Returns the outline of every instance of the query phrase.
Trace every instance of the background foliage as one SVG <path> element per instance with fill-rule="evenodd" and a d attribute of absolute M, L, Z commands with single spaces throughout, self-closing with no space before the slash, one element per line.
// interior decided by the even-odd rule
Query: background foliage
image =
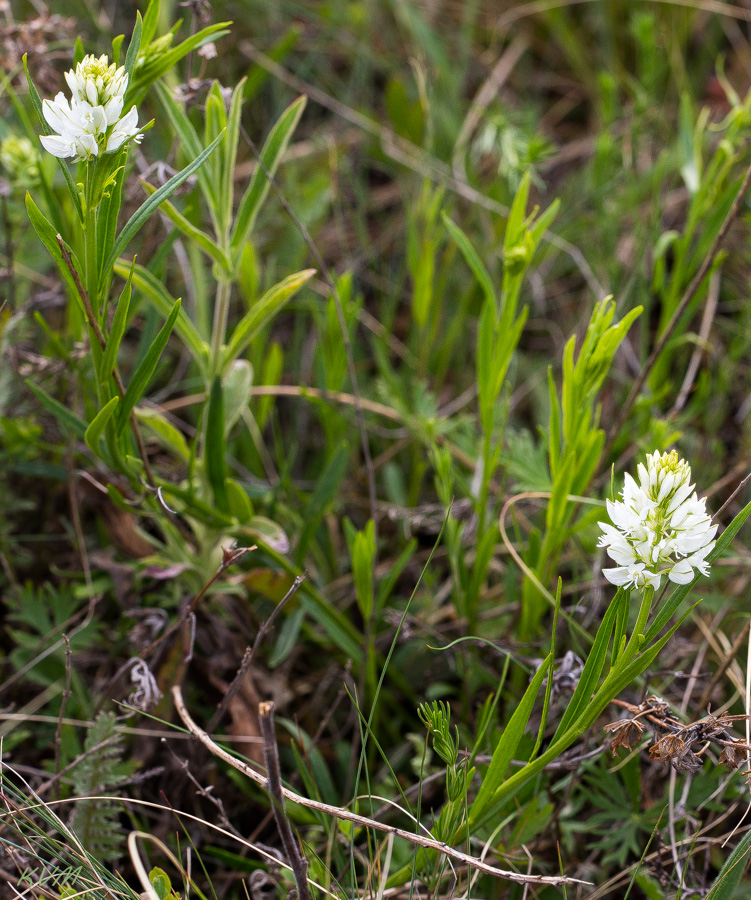
<path fill-rule="evenodd" d="M 744 897 L 749 786 L 726 744 L 746 735 L 749 550 L 742 530 L 750 432 L 748 200 L 733 208 L 750 161 L 751 11 L 745 5 L 604 0 L 581 3 L 350 2 L 22 3 L 2 7 L 0 497 L 3 801 L 1 875 L 36 896 L 140 891 L 136 859 L 142 858 L 157 896 L 285 897 L 295 883 L 278 858 L 279 839 L 266 794 L 180 732 L 170 688 L 178 683 L 197 722 L 253 763 L 264 764 L 258 701 L 274 699 L 283 775 L 304 796 L 446 842 L 505 871 L 582 879 L 593 886 L 515 883 L 293 803 L 287 807 L 315 881 L 334 896 L 613 897 Z M 596 524 L 611 493 L 645 453 L 677 446 L 725 531 L 709 581 L 664 597 L 648 627 L 633 601 L 604 581 Z M 42 98 L 65 88 L 61 73 L 85 52 L 125 54 L 136 46 L 128 99 L 154 127 L 121 158 L 92 220 L 75 187 L 86 172 L 41 154 L 31 78 Z M 699 768 L 660 741 L 668 734 L 698 756 Z M 72 271 L 80 273 L 92 308 L 84 304 Z"/>

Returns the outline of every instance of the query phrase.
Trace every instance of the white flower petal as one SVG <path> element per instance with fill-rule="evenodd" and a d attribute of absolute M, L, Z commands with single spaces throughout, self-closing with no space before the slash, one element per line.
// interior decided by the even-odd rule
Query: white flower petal
<path fill-rule="evenodd" d="M 72 143 L 57 135 L 40 135 L 40 140 L 44 148 L 55 157 L 62 158 L 66 158 L 74 155 L 76 151 Z"/>

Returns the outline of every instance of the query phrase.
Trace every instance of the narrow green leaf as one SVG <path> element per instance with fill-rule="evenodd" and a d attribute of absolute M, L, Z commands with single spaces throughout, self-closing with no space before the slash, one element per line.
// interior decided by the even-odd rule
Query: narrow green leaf
<path fill-rule="evenodd" d="M 23 65 L 27 80 L 29 89 L 29 95 L 42 127 L 44 134 L 48 135 L 53 133 L 44 116 L 42 101 L 28 71 L 27 54 L 23 54 Z M 77 213 L 80 222 L 83 222 L 84 218 L 83 210 L 79 193 L 64 159 L 55 158 L 63 175 Z"/>
<path fill-rule="evenodd" d="M 470 825 L 478 821 L 487 807 L 492 803 L 494 795 L 503 782 L 508 768 L 521 740 L 530 717 L 543 680 L 552 663 L 552 658 L 549 654 L 535 674 L 502 734 L 500 739 L 494 750 L 487 772 L 469 812 Z"/>
<path fill-rule="evenodd" d="M 120 34 L 112 39 L 111 46 L 112 53 L 111 58 L 112 62 L 116 65 L 120 65 L 120 62 L 122 47 L 124 40 L 124 34 Z"/>
<path fill-rule="evenodd" d="M 88 321 L 88 317 L 77 287 L 69 269 L 64 260 L 57 238 L 57 233 L 52 225 L 37 206 L 28 191 L 25 198 L 27 212 L 32 225 L 39 238 L 47 249 L 57 266 L 59 272 L 71 295 L 77 303 L 86 321 Z M 80 272 L 80 266 L 71 251 L 72 261 L 76 270 Z"/>
<path fill-rule="evenodd" d="M 183 216 L 168 199 L 161 203 L 160 211 L 184 234 L 197 244 L 208 256 L 212 258 L 223 271 L 229 274 L 230 270 L 230 262 L 228 258 L 210 236 Z M 157 189 L 142 179 L 141 184 L 149 195 L 155 193 Z"/>
<path fill-rule="evenodd" d="M 159 0 L 149 0 L 143 19 L 142 33 L 141 38 L 144 46 L 148 46 L 154 38 L 158 24 L 160 5 Z"/>
<path fill-rule="evenodd" d="M 230 242 L 233 267 L 237 267 L 242 248 L 252 229 L 259 210 L 270 188 L 269 175 L 274 175 L 305 107 L 307 98 L 303 96 L 292 103 L 282 114 L 272 129 L 260 153 L 260 161 L 255 170 L 240 203 L 233 228 Z"/>
<path fill-rule="evenodd" d="M 204 447 L 204 460 L 207 478 L 211 487 L 216 506 L 222 513 L 229 513 L 229 506 L 226 485 L 224 415 L 223 391 L 220 378 L 216 376 L 213 380 L 210 391 L 207 414 L 206 437 Z"/>
<path fill-rule="evenodd" d="M 132 278 L 133 286 L 142 292 L 155 308 L 166 318 L 174 307 L 176 300 L 167 292 L 162 283 L 147 268 L 127 260 L 118 260 L 114 267 L 114 271 L 123 278 Z M 185 312 L 181 309 L 175 325 L 175 329 L 190 351 L 195 361 L 205 370 L 208 354 L 208 347 Z"/>
<path fill-rule="evenodd" d="M 530 174 L 528 170 L 522 178 L 513 201 L 506 227 L 504 242 L 504 254 L 518 244 L 524 230 L 525 217 L 530 185 Z"/>
<path fill-rule="evenodd" d="M 97 225 L 97 236 L 100 264 L 99 278 L 102 285 L 111 276 L 111 268 L 107 270 L 101 268 L 105 258 L 116 239 L 118 218 L 122 203 L 122 195 L 125 178 L 124 164 L 126 159 L 128 150 L 127 145 L 119 151 L 122 168 L 116 173 L 114 182 L 109 185 L 107 193 L 101 202 Z"/>
<path fill-rule="evenodd" d="M 494 313 L 496 318 L 499 310 L 499 304 L 497 294 L 490 274 L 466 235 L 446 214 L 442 212 L 442 219 L 453 239 L 458 246 L 465 260 L 482 288 L 486 298 L 492 301 Z"/>
<path fill-rule="evenodd" d="M 744 873 L 748 862 L 748 857 L 751 850 L 751 832 L 747 832 L 724 863 L 708 894 L 706 894 L 705 900 L 730 900 L 734 897 L 738 896 L 737 891 L 741 877 Z"/>
<path fill-rule="evenodd" d="M 222 178 L 220 196 L 220 203 L 227 209 L 228 223 L 232 221 L 231 217 L 234 204 L 234 186 L 236 161 L 240 135 L 242 105 L 244 97 L 244 86 L 246 80 L 244 76 L 234 89 L 230 106 L 226 121 L 226 131 L 223 149 L 222 170 Z"/>
<path fill-rule="evenodd" d="M 577 719 L 580 711 L 589 701 L 595 690 L 604 666 L 611 637 L 615 627 L 617 614 L 623 593 L 623 589 L 619 588 L 609 606 L 603 618 L 590 651 L 576 689 L 559 724 L 551 743 L 555 743 L 556 739 L 565 734 L 570 725 Z"/>
<path fill-rule="evenodd" d="M 87 445 L 95 454 L 99 455 L 99 445 L 100 439 L 107 425 L 120 401 L 119 396 L 113 396 L 98 413 L 86 429 L 84 439 Z"/>
<path fill-rule="evenodd" d="M 136 407 L 134 412 L 139 422 L 145 430 L 152 433 L 162 446 L 177 456 L 185 463 L 189 460 L 190 452 L 185 438 L 179 430 L 161 414 L 157 410 L 144 407 Z"/>
<path fill-rule="evenodd" d="M 107 381 L 115 368 L 118 351 L 127 326 L 129 308 L 132 290 L 132 280 L 133 268 L 132 268 L 125 286 L 118 300 L 117 306 L 101 363 L 99 377 L 101 382 Z"/>
<path fill-rule="evenodd" d="M 158 208 L 162 201 L 167 198 L 198 169 L 214 150 L 221 139 L 221 135 L 183 170 L 174 176 L 144 202 L 125 225 L 121 231 L 102 269 L 105 274 L 114 266 L 116 260 L 137 232 L 154 211 Z"/>
<path fill-rule="evenodd" d="M 176 63 L 190 52 L 213 40 L 218 40 L 229 33 L 228 26 L 231 22 L 223 22 L 213 24 L 190 36 L 177 46 L 166 52 L 153 55 L 147 58 L 144 63 L 135 70 L 133 78 L 126 95 L 126 108 L 133 104 L 139 105 L 151 86 L 176 65 Z"/>
<path fill-rule="evenodd" d="M 240 321 L 234 330 L 225 351 L 224 366 L 240 356 L 255 335 L 288 301 L 315 273 L 315 269 L 307 269 L 289 276 L 268 290 L 251 308 Z"/>
<path fill-rule="evenodd" d="M 27 380 L 27 385 L 46 409 L 53 414 L 60 423 L 62 425 L 77 438 L 83 439 L 85 435 L 87 427 L 87 423 L 82 419 L 73 413 L 65 406 L 51 396 L 40 387 Z"/>
<path fill-rule="evenodd" d="M 180 300 L 176 300 L 174 305 L 165 323 L 156 336 L 154 340 L 131 379 L 117 415 L 116 428 L 118 434 L 122 433 L 132 409 L 139 401 L 146 390 L 171 333 L 176 320 L 180 311 Z"/>
<path fill-rule="evenodd" d="M 143 28 L 143 22 L 140 12 L 136 10 L 136 20 L 132 35 L 125 58 L 124 66 L 126 74 L 130 75 L 137 60 L 140 47 Z"/>

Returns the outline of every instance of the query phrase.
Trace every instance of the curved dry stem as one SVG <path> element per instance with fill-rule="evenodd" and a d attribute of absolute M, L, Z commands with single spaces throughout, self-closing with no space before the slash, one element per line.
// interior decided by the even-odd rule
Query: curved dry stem
<path fill-rule="evenodd" d="M 434 850 L 462 863 L 491 875 L 524 884 L 591 884 L 585 881 L 564 876 L 548 876 L 526 875 L 494 867 L 477 858 L 451 847 L 447 844 L 353 813 L 347 810 L 304 797 L 286 788 L 281 789 L 284 798 L 300 805 L 361 826 L 389 833 L 425 848 Z M 213 755 L 221 759 L 267 790 L 267 779 L 248 765 L 234 757 L 213 741 L 192 719 L 184 703 L 180 687 L 176 684 L 171 690 L 176 709 L 186 727 Z"/>

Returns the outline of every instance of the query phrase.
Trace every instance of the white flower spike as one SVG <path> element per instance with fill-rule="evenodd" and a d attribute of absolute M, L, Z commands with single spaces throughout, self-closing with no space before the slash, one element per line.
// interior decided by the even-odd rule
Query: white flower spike
<path fill-rule="evenodd" d="M 89 160 L 101 154 L 114 151 L 130 140 L 139 143 L 142 138 L 137 125 L 137 111 L 134 105 L 125 116 L 121 116 L 129 78 L 124 68 L 109 63 L 106 56 L 96 57 L 88 55 L 64 76 L 73 94 L 70 101 L 60 92 L 53 101 L 45 100 L 43 104 L 44 118 L 56 134 L 39 136 L 42 144 L 49 153 L 60 158 L 73 157 L 74 162 Z"/>
<path fill-rule="evenodd" d="M 598 545 L 605 548 L 618 567 L 602 570 L 605 577 L 613 584 L 629 588 L 644 589 L 647 585 L 658 591 L 664 573 L 675 584 L 688 584 L 694 579 L 694 569 L 705 576 L 709 574 L 709 564 L 706 559 L 714 546 L 717 527 L 706 512 L 706 499 L 699 500 L 692 484 L 690 466 L 674 452 L 661 454 L 656 451 L 647 458 L 647 467 L 640 463 L 638 467 L 639 484 L 626 473 L 621 501 L 607 501 L 607 509 L 614 526 L 600 521 L 602 532 Z"/>

